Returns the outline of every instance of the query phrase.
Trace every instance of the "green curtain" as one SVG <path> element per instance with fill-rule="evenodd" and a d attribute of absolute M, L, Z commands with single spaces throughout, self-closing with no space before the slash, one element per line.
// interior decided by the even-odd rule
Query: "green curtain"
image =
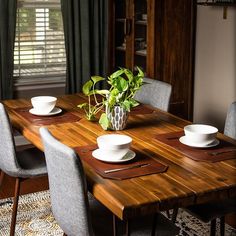
<path fill-rule="evenodd" d="M 62 12 L 65 36 L 65 45 L 67 57 L 67 72 L 66 93 L 74 93 L 82 91 L 82 85 L 93 75 L 107 76 L 108 56 L 108 0 L 61 0 Z"/>
<path fill-rule="evenodd" d="M 16 18 L 17 0 L 0 0 L 0 98 L 1 100 L 5 99 L 9 99 L 13 97 L 13 80 L 14 52 L 15 30 L 16 22 Z"/>

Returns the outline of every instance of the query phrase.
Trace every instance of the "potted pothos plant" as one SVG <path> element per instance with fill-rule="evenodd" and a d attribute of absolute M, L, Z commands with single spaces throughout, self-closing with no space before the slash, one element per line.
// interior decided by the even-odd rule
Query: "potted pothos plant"
<path fill-rule="evenodd" d="M 105 111 L 101 115 L 99 121 L 100 124 L 104 130 L 112 129 L 115 130 L 120 130 L 125 128 L 126 123 L 129 113 L 131 109 L 139 104 L 134 98 L 135 94 L 141 87 L 144 83 L 143 80 L 144 74 L 142 70 L 138 66 L 136 75 L 130 70 L 126 68 L 121 68 L 113 73 L 106 79 L 102 77 L 98 76 L 93 76 L 89 81 L 84 84 L 83 88 L 83 92 L 88 98 L 88 103 L 84 103 L 77 106 L 85 110 L 87 118 L 90 120 L 94 119 L 96 114 L 104 108 Z M 105 80 L 110 86 L 109 90 L 97 90 L 95 87 L 96 83 Z M 91 105 L 91 96 L 93 96 L 95 105 Z M 100 100 L 97 99 L 97 95 L 101 95 Z"/>
<path fill-rule="evenodd" d="M 82 90 L 83 94 L 87 96 L 88 98 L 88 102 L 80 104 L 76 107 L 83 109 L 85 111 L 85 115 L 87 119 L 91 121 L 95 121 L 96 119 L 96 114 L 102 110 L 104 106 L 105 102 L 104 99 L 109 93 L 109 91 L 107 90 L 100 90 L 96 89 L 96 84 L 101 81 L 103 81 L 106 79 L 105 78 L 98 76 L 92 76 L 83 86 Z M 99 100 L 96 95 L 100 95 L 101 97 Z"/>

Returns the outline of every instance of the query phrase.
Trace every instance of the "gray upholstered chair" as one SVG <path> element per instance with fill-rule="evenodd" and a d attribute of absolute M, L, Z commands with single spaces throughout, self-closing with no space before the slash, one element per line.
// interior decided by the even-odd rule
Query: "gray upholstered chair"
<path fill-rule="evenodd" d="M 150 105 L 154 107 L 164 111 L 168 111 L 169 110 L 169 106 L 172 89 L 171 85 L 165 82 L 148 78 L 144 78 L 143 80 L 145 83 L 141 88 L 135 95 L 134 99 L 141 103 Z M 167 214 L 169 218 L 170 216 L 169 211 L 167 211 Z"/>
<path fill-rule="evenodd" d="M 21 181 L 28 178 L 30 178 L 42 176 L 47 174 L 45 158 L 42 152 L 35 148 L 27 149 L 23 151 L 16 151 L 16 149 L 11 126 L 8 115 L 2 103 L 0 103 L 0 131 L 1 129 L 0 138 L 0 168 L 1 172 L 0 183 L 0 188 L 2 184 L 3 178 L 5 173 L 11 176 L 16 178 L 15 187 L 15 191 L 14 195 L 12 216 L 11 223 L 10 236 L 14 235 L 16 221 L 18 202 Z"/>
<path fill-rule="evenodd" d="M 49 187 L 53 214 L 56 220 L 66 235 L 70 236 L 87 235 L 112 235 L 112 225 L 117 224 L 117 231 L 122 232 L 122 234 L 125 229 L 124 225 L 114 217 L 110 211 L 109 211 L 96 200 L 91 197 L 88 200 L 88 195 L 86 181 L 82 164 L 79 157 L 74 150 L 63 144 L 53 137 L 47 129 L 43 127 L 39 129 L 43 141 L 49 180 Z M 151 235 L 152 225 L 152 218 L 148 217 L 139 218 L 132 228 L 132 232 L 135 235 Z M 175 226 L 167 219 L 158 213 L 157 225 L 158 223 L 157 231 L 162 235 L 176 235 L 179 229 Z"/>
<path fill-rule="evenodd" d="M 219 218 L 220 220 L 220 235 L 223 236 L 225 231 L 225 215 L 231 213 L 236 212 L 236 200 L 235 198 L 224 201 L 210 202 L 210 203 L 195 205 L 185 208 L 185 210 L 197 218 L 206 223 L 210 222 L 211 223 L 210 230 L 210 234 L 211 236 L 215 235 L 216 231 L 216 219 Z M 234 139 L 236 139 L 236 102 L 233 102 L 230 106 L 227 113 L 225 124 L 224 134 Z M 172 221 L 175 222 L 177 216 L 178 210 L 179 209 L 175 209 L 172 217 Z"/>
<path fill-rule="evenodd" d="M 224 134 L 234 139 L 236 139 L 236 101 L 234 102 L 230 105 L 230 106 L 228 110 L 226 119 L 225 123 Z"/>
<path fill-rule="evenodd" d="M 136 94 L 134 98 L 141 103 L 150 105 L 164 111 L 168 111 L 170 99 L 171 95 L 172 87 L 171 85 L 165 82 L 152 79 L 148 78 L 144 78 L 144 82 L 146 83 L 141 88 Z"/>

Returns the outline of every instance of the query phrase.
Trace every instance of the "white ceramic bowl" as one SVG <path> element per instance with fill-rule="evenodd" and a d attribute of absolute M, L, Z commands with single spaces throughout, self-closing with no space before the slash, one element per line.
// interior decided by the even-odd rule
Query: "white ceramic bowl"
<path fill-rule="evenodd" d="M 218 129 L 215 127 L 209 125 L 199 124 L 191 124 L 193 125 L 188 125 L 184 127 L 184 130 L 187 141 L 191 143 L 202 145 L 207 145 L 211 143 L 215 140 Z"/>
<path fill-rule="evenodd" d="M 113 160 L 119 160 L 123 158 L 125 154 L 129 151 L 130 146 L 132 142 L 132 138 L 126 135 L 114 134 L 109 134 L 100 136 L 97 138 L 97 142 L 99 149 L 101 149 L 104 154 L 105 155 Z"/>
<path fill-rule="evenodd" d="M 56 104 L 57 98 L 52 96 L 35 96 L 37 97 L 32 97 L 31 100 L 32 105 L 35 111 L 40 114 L 47 114 L 51 112 L 54 108 Z"/>

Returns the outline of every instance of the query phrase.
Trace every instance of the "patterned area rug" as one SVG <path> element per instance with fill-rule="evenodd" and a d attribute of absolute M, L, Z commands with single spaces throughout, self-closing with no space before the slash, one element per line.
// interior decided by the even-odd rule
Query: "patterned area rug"
<path fill-rule="evenodd" d="M 57 224 L 52 214 L 50 206 L 50 196 L 48 191 L 44 191 L 36 193 L 33 194 L 23 195 L 19 200 L 17 220 L 16 231 L 16 236 L 62 236 L 63 232 Z M 184 211 L 180 210 L 178 216 L 176 225 L 180 228 L 180 232 L 179 236 L 204 236 L 209 235 L 209 224 L 205 224 L 196 219 Z M 4 199 L 0 201 L 0 236 L 8 236 L 9 234 L 10 223 L 12 208 L 12 204 L 8 202 L 12 199 Z M 236 236 L 236 230 L 226 224 L 226 229 L 225 236 Z M 217 222 L 217 235 L 219 235 L 219 222 Z"/>

